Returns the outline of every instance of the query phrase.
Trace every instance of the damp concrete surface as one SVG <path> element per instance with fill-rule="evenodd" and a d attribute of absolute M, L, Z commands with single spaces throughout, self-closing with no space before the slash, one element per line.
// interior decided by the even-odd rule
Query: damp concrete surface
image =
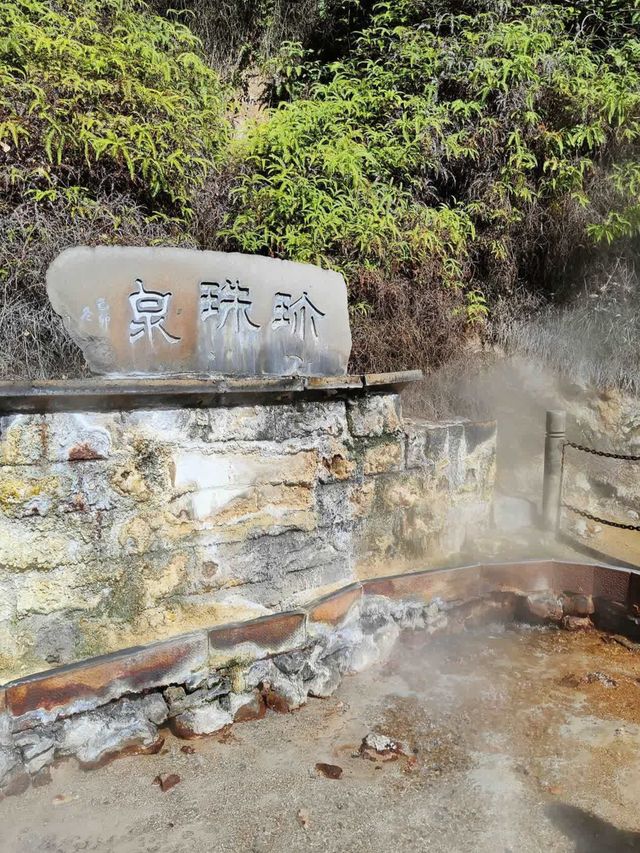
<path fill-rule="evenodd" d="M 288 715 L 269 713 L 263 720 L 240 724 L 220 734 L 186 743 L 168 735 L 158 755 L 126 757 L 87 773 L 68 762 L 53 769 L 50 783 L 0 803 L 0 850 L 12 853 L 94 851 L 126 853 L 176 853 L 183 851 L 483 851 L 494 853 L 537 851 L 640 851 L 640 652 L 596 632 L 568 633 L 556 629 L 496 626 L 455 636 L 429 637 L 420 632 L 405 635 L 387 663 L 346 679 L 331 699 L 310 701 L 303 709 Z M 373 730 L 405 742 L 407 755 L 363 757 L 359 750 L 363 738 Z M 176 774 L 181 780 L 164 793 L 153 781 L 158 774 Z M 315 767 L 321 762 L 342 768 L 341 778 L 329 778 Z"/>

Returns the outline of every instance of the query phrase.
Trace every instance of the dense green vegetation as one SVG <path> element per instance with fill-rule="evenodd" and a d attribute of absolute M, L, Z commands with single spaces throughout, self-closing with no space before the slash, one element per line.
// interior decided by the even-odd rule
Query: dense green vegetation
<path fill-rule="evenodd" d="M 56 199 L 59 194 L 76 199 L 79 189 L 90 191 L 95 188 L 125 191 L 145 203 L 158 196 L 186 211 L 195 189 L 202 184 L 213 157 L 224 148 L 228 128 L 224 115 L 227 99 L 215 73 L 202 61 L 196 37 L 185 27 L 172 24 L 156 15 L 136 13 L 125 0 L 72 0 L 57 7 L 45 0 L 12 0 L 0 10 L 0 28 L 4 35 L 0 43 L 0 137 L 6 157 L 3 167 L 10 193 L 40 201 Z"/>
<path fill-rule="evenodd" d="M 200 54 L 200 43 L 190 30 L 124 0 L 63 0 L 58 4 L 39 0 L 11 0 L 0 5 L 0 340 L 4 374 L 68 373 L 81 369 L 81 359 L 48 306 L 44 289 L 45 267 L 62 248 L 72 244 L 113 243 L 182 242 L 189 239 L 187 224 L 196 192 L 218 160 L 226 155 L 229 140 L 228 93 Z"/>
<path fill-rule="evenodd" d="M 532 300 L 549 299 L 578 274 L 595 252 L 631 252 L 640 231 L 640 3 L 596 2 L 577 8 L 561 3 L 407 0 L 374 4 L 365 0 L 263 0 L 184 4 L 182 10 L 156 3 L 157 14 L 133 0 L 79 3 L 9 0 L 0 8 L 0 265 L 5 307 L 0 317 L 3 337 L 46 313 L 42 284 L 50 256 L 69 242 L 163 242 L 238 249 L 317 263 L 344 271 L 349 284 L 354 326 L 354 367 L 433 366 L 457 351 L 468 336 L 490 335 L 494 317 L 522 312 Z M 51 347 L 39 323 L 18 351 L 7 352 L 5 361 L 14 372 L 37 340 L 48 355 L 32 362 L 31 372 L 76 368 L 62 337 Z M 264 105 L 246 117 L 247 81 L 259 81 Z"/>

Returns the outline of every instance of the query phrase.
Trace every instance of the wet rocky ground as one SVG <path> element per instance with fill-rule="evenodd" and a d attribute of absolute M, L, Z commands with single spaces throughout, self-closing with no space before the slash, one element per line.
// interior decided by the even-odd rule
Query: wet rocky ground
<path fill-rule="evenodd" d="M 264 720 L 239 725 L 219 736 L 184 742 L 167 735 L 164 749 L 157 755 L 128 757 L 87 773 L 68 763 L 55 768 L 49 784 L 0 803 L 0 851 L 113 851 L 119 853 L 173 853 L 205 850 L 228 851 L 491 851 L 640 851 L 640 651 L 597 632 L 569 633 L 553 629 L 497 627 L 451 637 L 429 638 L 419 632 L 405 636 L 387 663 L 346 680 L 330 700 L 315 700 L 291 715 L 268 714 Z M 377 737 L 361 750 L 362 739 L 372 732 L 390 737 L 393 748 Z"/>

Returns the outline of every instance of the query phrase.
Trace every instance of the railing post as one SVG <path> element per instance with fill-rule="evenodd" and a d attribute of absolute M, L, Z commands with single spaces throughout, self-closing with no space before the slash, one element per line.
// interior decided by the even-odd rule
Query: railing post
<path fill-rule="evenodd" d="M 544 529 L 556 531 L 559 523 L 562 482 L 562 457 L 563 446 L 566 439 L 566 411 L 546 411 L 546 429 L 543 484 L 542 521 Z"/>

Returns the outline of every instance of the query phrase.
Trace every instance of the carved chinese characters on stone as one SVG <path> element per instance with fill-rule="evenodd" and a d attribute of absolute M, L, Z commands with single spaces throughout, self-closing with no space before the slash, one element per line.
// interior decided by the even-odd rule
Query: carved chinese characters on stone
<path fill-rule="evenodd" d="M 165 327 L 172 293 L 163 294 L 145 290 L 141 279 L 136 279 L 135 283 L 138 290 L 128 296 L 133 316 L 130 325 L 130 339 L 134 341 L 141 336 L 147 336 L 149 340 L 153 340 L 154 331 L 160 332 L 168 343 L 177 343 L 181 339 L 170 334 Z"/>
<path fill-rule="evenodd" d="M 81 346 L 92 370 L 112 376 L 201 374 L 256 375 L 332 375 L 346 372 L 351 343 L 348 319 L 346 286 L 341 275 L 312 266 L 256 256 L 178 249 L 119 247 L 76 248 L 64 251 L 50 266 L 46 279 L 50 299 L 74 340 Z"/>
<path fill-rule="evenodd" d="M 219 322 L 216 328 L 222 328 L 230 316 L 239 334 L 243 325 L 248 327 L 259 328 L 259 324 L 253 322 L 248 313 L 252 303 L 249 297 L 249 288 L 240 286 L 239 280 L 234 283 L 227 279 L 221 285 L 217 282 L 204 282 L 200 283 L 201 295 L 201 315 L 203 320 L 215 317 Z"/>
<path fill-rule="evenodd" d="M 296 335 L 304 341 L 308 332 L 319 339 L 318 324 L 319 318 L 326 316 L 310 300 L 305 290 L 302 296 L 292 303 L 292 295 L 287 293 L 277 293 L 275 297 L 274 312 L 272 322 L 273 328 L 286 328 L 291 334 Z"/>

